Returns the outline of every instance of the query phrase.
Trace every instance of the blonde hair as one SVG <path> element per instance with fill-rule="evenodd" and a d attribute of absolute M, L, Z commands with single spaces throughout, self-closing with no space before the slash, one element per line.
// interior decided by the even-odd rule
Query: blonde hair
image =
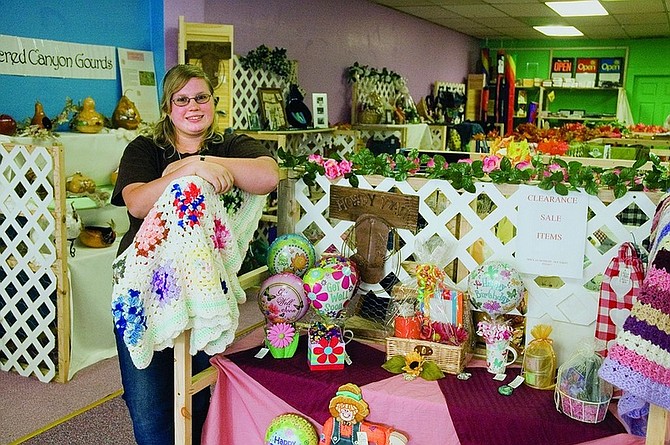
<path fill-rule="evenodd" d="M 193 78 L 203 79 L 205 81 L 210 93 L 214 97 L 214 89 L 211 82 L 201 67 L 195 65 L 185 64 L 181 64 L 173 67 L 165 74 L 163 81 L 163 92 L 160 105 L 161 114 L 160 118 L 154 127 L 153 136 L 154 142 L 160 147 L 164 149 L 171 147 L 176 151 L 176 129 L 170 117 L 171 108 L 173 105 L 171 101 L 173 95 L 184 87 Z M 214 118 L 205 135 L 203 142 L 203 146 L 207 146 L 208 142 L 221 142 L 224 136 L 216 130 L 217 126 L 216 112 L 215 111 Z"/>

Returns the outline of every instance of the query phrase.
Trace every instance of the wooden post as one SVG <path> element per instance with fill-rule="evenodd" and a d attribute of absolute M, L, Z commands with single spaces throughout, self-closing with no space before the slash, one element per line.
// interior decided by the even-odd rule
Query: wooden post
<path fill-rule="evenodd" d="M 175 444 L 191 445 L 192 441 L 192 398 L 189 390 L 192 382 L 192 362 L 188 349 L 190 341 L 190 330 L 186 330 L 175 339 L 174 350 L 175 361 L 174 370 L 174 413 L 175 435 Z"/>
<path fill-rule="evenodd" d="M 668 426 L 668 411 L 655 404 L 650 404 L 650 409 L 647 426 L 647 431 L 645 445 L 664 445 L 667 434 Z"/>
<path fill-rule="evenodd" d="M 296 223 L 300 218 L 300 206 L 295 197 L 295 187 L 298 180 L 298 173 L 289 169 L 281 169 L 280 174 L 280 182 L 278 188 L 277 232 L 278 235 L 281 235 L 294 232 Z"/>
<path fill-rule="evenodd" d="M 55 237 L 56 259 L 54 266 L 57 279 L 57 298 L 56 307 L 58 329 L 57 336 L 58 366 L 55 380 L 61 383 L 68 382 L 71 352 L 71 339 L 70 335 L 71 327 L 71 305 L 70 284 L 68 276 L 67 259 L 68 254 L 66 230 L 66 183 L 63 145 L 56 144 L 51 147 L 52 158 L 54 163 L 53 175 L 54 187 L 54 201 Z"/>

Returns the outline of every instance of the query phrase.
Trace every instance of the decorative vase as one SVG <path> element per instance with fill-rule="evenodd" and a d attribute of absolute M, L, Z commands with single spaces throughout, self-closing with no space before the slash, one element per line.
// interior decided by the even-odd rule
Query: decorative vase
<path fill-rule="evenodd" d="M 141 120 L 139 112 L 135 105 L 127 96 L 123 95 L 120 99 L 113 113 L 112 120 L 113 126 L 116 128 L 122 128 L 130 130 L 134 130 L 137 129 Z"/>
<path fill-rule="evenodd" d="M 95 102 L 91 97 L 87 97 L 83 102 L 82 109 L 77 116 L 75 126 L 76 130 L 82 133 L 97 133 L 101 131 L 104 126 L 104 119 L 102 115 L 95 110 Z"/>

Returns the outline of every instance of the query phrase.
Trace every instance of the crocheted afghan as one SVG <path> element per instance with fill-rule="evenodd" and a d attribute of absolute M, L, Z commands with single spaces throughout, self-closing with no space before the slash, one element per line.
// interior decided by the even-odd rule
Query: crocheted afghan
<path fill-rule="evenodd" d="M 209 183 L 194 175 L 175 180 L 162 194 L 144 220 L 132 244 L 113 263 L 114 276 L 112 310 L 116 328 L 121 334 L 137 369 L 146 368 L 150 363 L 154 352 L 172 346 L 176 337 L 185 330 L 191 329 L 190 355 L 202 350 L 211 355 L 222 352 L 233 341 L 239 320 L 238 304 L 245 302 L 246 296 L 238 281 L 237 275 L 252 237 L 257 227 L 265 201 L 265 195 L 254 195 L 235 188 L 226 194 L 218 195 Z"/>
<path fill-rule="evenodd" d="M 616 341 L 599 371 L 601 377 L 630 394 L 642 400 L 670 410 L 670 235 L 670 198 L 665 198 L 657 208 L 656 213 L 652 221 L 651 245 L 648 270 L 643 282 L 638 299 L 634 302 L 629 315 L 617 337 Z"/>

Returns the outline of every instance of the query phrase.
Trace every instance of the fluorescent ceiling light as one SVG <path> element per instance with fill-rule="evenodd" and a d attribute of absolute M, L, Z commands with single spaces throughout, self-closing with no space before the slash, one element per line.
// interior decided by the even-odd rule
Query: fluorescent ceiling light
<path fill-rule="evenodd" d="M 608 13 L 600 3 L 596 0 L 585 0 L 583 1 L 548 2 L 545 2 L 546 5 L 555 11 L 561 16 L 565 17 L 578 16 L 597 16 L 608 15 Z"/>
<path fill-rule="evenodd" d="M 573 26 L 534 26 L 533 28 L 542 33 L 548 36 L 559 36 L 563 37 L 574 36 L 583 36 L 583 33 Z"/>

